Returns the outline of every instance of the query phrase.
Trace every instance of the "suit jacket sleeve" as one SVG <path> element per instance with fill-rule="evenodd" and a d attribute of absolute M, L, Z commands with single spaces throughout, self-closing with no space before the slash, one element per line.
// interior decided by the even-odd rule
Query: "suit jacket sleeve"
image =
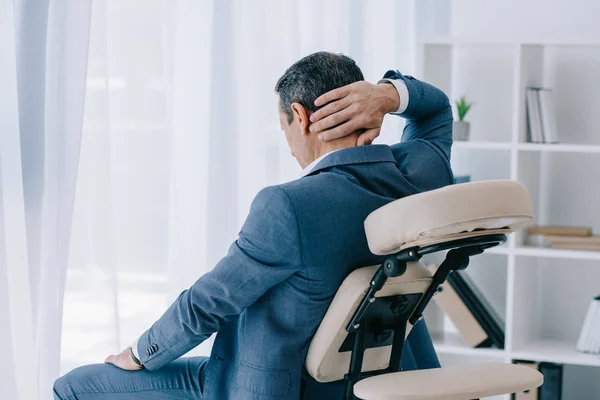
<path fill-rule="evenodd" d="M 181 293 L 160 319 L 140 337 L 138 344 L 139 358 L 148 370 L 157 370 L 191 350 L 218 330 L 224 322 L 237 316 L 246 308 L 250 306 L 272 287 L 282 282 L 301 268 L 300 247 L 296 217 L 291 202 L 282 188 L 274 186 L 264 189 L 257 195 L 252 204 L 249 215 L 240 232 L 238 240 L 232 244 L 228 253 L 215 267 L 212 271 L 204 275 L 187 290 Z"/>
<path fill-rule="evenodd" d="M 452 143 L 452 123 L 453 119 L 451 106 L 447 96 L 439 89 L 427 83 L 418 80 L 410 76 L 404 76 L 400 72 L 390 70 L 384 76 L 384 78 L 391 79 L 399 79 L 403 80 L 407 87 L 409 94 L 409 101 L 408 106 L 404 113 L 398 114 L 407 120 L 403 133 L 401 142 L 405 142 L 417 140 L 422 140 L 434 145 L 443 155 L 448 161 L 450 158 L 450 151 Z"/>

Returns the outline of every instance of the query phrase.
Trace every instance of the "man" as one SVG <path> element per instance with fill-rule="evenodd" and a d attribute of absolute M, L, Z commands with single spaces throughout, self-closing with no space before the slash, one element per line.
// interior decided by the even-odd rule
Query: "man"
<path fill-rule="evenodd" d="M 362 223 L 372 211 L 396 199 L 452 183 L 450 156 L 452 115 L 447 97 L 438 89 L 397 72 L 389 71 L 377 86 L 363 81 L 363 74 L 353 60 L 342 55 L 320 52 L 306 57 L 291 66 L 279 80 L 275 89 L 279 96 L 280 122 L 293 155 L 304 169 L 302 178 L 285 184 L 265 188 L 254 199 L 249 215 L 229 253 L 208 273 L 180 295 L 161 318 L 137 340 L 133 347 L 107 359 L 106 363 L 78 368 L 56 382 L 54 390 L 55 399 L 233 399 L 238 400 L 297 399 L 343 399 L 343 383 L 320 384 L 302 372 L 309 343 L 339 286 L 346 276 L 356 268 L 379 263 L 383 258 L 370 254 Z M 424 321 L 419 322 L 408 337 L 403 365 L 405 369 L 439 367 Z M 378 135 L 384 115 L 395 112 L 407 119 L 402 142 L 391 147 L 384 145 L 358 146 L 369 143 Z M 201 357 L 179 358 L 214 333 L 218 332 L 210 358 Z"/>

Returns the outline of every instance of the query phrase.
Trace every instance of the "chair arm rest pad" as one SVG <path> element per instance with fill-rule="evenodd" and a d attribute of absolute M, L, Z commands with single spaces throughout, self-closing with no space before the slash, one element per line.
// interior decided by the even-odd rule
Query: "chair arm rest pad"
<path fill-rule="evenodd" d="M 465 400 L 518 392 L 535 388 L 541 386 L 543 382 L 543 375 L 535 369 L 519 365 L 503 363 L 485 363 L 447 367 L 443 368 L 400 372 L 380 375 L 364 379 L 354 385 L 354 395 L 361 399 L 376 400 L 431 400 L 435 399 L 454 400 Z"/>

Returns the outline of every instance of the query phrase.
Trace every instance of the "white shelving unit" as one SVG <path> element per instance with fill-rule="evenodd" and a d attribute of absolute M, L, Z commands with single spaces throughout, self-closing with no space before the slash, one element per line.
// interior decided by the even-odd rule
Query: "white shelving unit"
<path fill-rule="evenodd" d="M 590 226 L 600 235 L 600 111 L 600 43 L 523 43 L 483 42 L 465 39 L 438 38 L 422 43 L 418 50 L 420 60 L 416 77 L 431 83 L 445 91 L 452 101 L 463 95 L 475 103 L 467 118 L 471 123 L 471 141 L 453 143 L 452 167 L 456 175 L 470 174 L 471 180 L 510 179 L 521 181 L 529 190 L 534 206 L 536 224 L 578 225 Z M 600 252 L 561 250 L 523 246 L 523 234 L 510 235 L 508 243 L 473 259 L 470 267 L 466 270 L 505 321 L 506 349 L 474 349 L 467 346 L 442 312 L 433 304 L 425 316 L 443 364 L 494 361 L 534 360 L 565 364 L 564 400 L 600 398 L 600 356 L 576 352 L 575 346 L 589 302 L 600 293 Z M 525 93 L 527 86 L 544 86 L 553 88 L 557 106 L 556 113 L 560 144 L 527 143 Z M 426 262 L 441 262 L 438 258 Z M 497 397 L 508 400 L 511 396 Z"/>

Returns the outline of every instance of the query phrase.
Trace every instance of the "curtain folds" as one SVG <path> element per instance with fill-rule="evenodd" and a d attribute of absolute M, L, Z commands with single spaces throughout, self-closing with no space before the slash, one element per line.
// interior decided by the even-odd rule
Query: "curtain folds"
<path fill-rule="evenodd" d="M 0 0 L 0 251 L 0 320 L 9 322 L 0 326 L 0 398 L 27 400 L 50 400 L 53 379 L 79 365 L 104 361 L 105 356 L 127 346 L 160 316 L 177 295 L 216 264 L 236 237 L 256 193 L 264 187 L 297 178 L 300 171 L 279 128 L 275 82 L 285 69 L 303 56 L 321 50 L 345 53 L 355 59 L 369 81 L 376 81 L 390 67 L 413 74 L 418 26 L 416 15 L 426 15 L 417 0 L 285 0 Z M 392 118 L 385 122 L 379 143 L 398 142 L 403 122 Z M 208 354 L 211 344 L 209 340 L 191 354 Z"/>
<path fill-rule="evenodd" d="M 9 355 L 1 364 L 7 373 L 0 376 L 0 397 L 20 399 L 50 399 L 53 379 L 58 375 L 60 362 L 61 314 L 69 244 L 82 124 L 91 1 L 65 2 L 2 0 L 0 4 L 0 65 L 0 85 L 6 93 L 0 94 L 0 118 L 2 129 L 0 135 L 0 205 L 0 280 L 6 284 L 6 290 L 0 290 L 0 314 L 8 329 L 2 329 L 2 352 Z"/>
<path fill-rule="evenodd" d="M 0 37 L 6 39 L 0 41 L 0 85 L 6 93 L 0 97 L 0 123 L 2 127 L 0 131 L 0 319 L 6 322 L 0 330 L 0 350 L 7 361 L 0 362 L 0 390 L 3 397 L 20 399 L 36 397 L 37 391 L 34 385 L 29 385 L 29 376 L 37 383 L 37 370 L 31 360 L 35 359 L 35 343 L 33 333 L 33 319 L 28 262 L 27 237 L 20 144 L 18 90 L 17 82 L 16 15 L 14 4 L 11 0 L 1 0 L 0 5 Z"/>
<path fill-rule="evenodd" d="M 287 67 L 306 54 L 322 50 L 346 53 L 355 58 L 369 80 L 376 81 L 389 67 L 410 72 L 411 26 L 412 1 L 388 1 L 332 0 L 324 3 L 317 0 L 227 0 L 148 0 L 142 9 L 136 0 L 102 0 L 93 5 L 83 140 L 66 293 L 63 344 L 63 372 L 83 363 L 99 362 L 108 354 L 126 346 L 151 325 L 178 294 L 215 265 L 235 239 L 255 194 L 263 187 L 296 178 L 300 170 L 290 153 L 279 125 L 274 84 Z M 398 141 L 402 122 L 391 121 L 385 125 L 381 142 Z M 208 354 L 211 341 L 194 350 L 191 354 Z"/>

